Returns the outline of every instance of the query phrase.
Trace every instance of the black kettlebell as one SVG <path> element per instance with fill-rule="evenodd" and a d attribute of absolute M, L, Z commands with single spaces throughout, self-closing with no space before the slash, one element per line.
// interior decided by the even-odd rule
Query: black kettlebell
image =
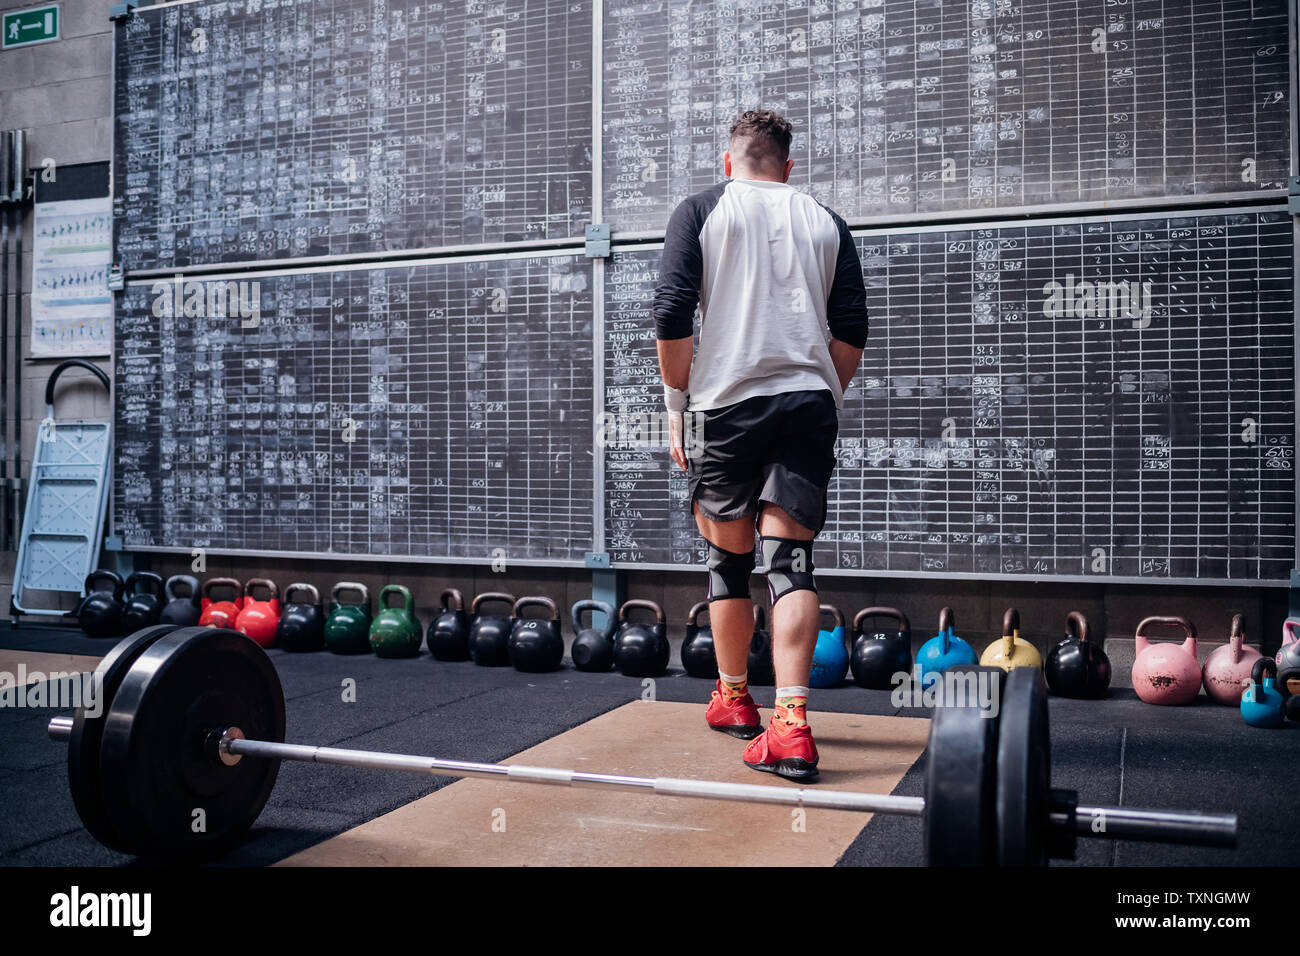
<path fill-rule="evenodd" d="M 498 601 L 510 605 L 512 609 L 516 599 L 512 595 L 502 592 L 486 592 L 475 596 L 471 606 L 471 619 L 468 638 L 469 657 L 479 666 L 505 666 L 510 664 L 508 647 L 513 625 L 513 617 L 507 616 L 482 614 L 481 608 L 484 603 Z"/>
<path fill-rule="evenodd" d="M 537 673 L 555 670 L 559 667 L 564 655 L 564 645 L 558 611 L 554 602 L 545 596 L 523 596 L 514 603 L 512 614 L 514 620 L 508 644 L 508 656 L 511 664 L 521 672 Z M 545 609 L 549 616 L 542 618 L 524 618 L 521 613 L 528 607 L 540 607 Z"/>
<path fill-rule="evenodd" d="M 850 666 L 856 685 L 869 689 L 888 690 L 896 686 L 893 676 L 898 673 L 910 674 L 912 667 L 910 622 L 899 609 L 878 606 L 861 609 L 853 620 L 854 635 Z M 867 633 L 864 626 L 867 620 L 875 617 L 888 617 L 898 622 L 897 630 L 877 630 Z"/>
<path fill-rule="evenodd" d="M 1111 664 L 1102 646 L 1088 640 L 1088 624 L 1083 615 L 1076 611 L 1067 616 L 1065 639 L 1050 650 L 1044 663 L 1044 671 L 1047 683 L 1053 694 L 1063 697 L 1079 699 L 1096 699 L 1106 696 L 1111 678 Z"/>
<path fill-rule="evenodd" d="M 164 581 L 158 574 L 148 571 L 138 571 L 128 576 L 125 583 L 125 598 L 122 615 L 122 623 L 123 633 L 130 634 L 147 627 L 158 625 L 163 605 Z"/>
<path fill-rule="evenodd" d="M 619 627 L 614 638 L 614 665 L 624 676 L 643 677 L 655 677 L 663 675 L 667 669 L 670 653 L 670 646 L 666 636 L 666 619 L 662 609 L 656 602 L 640 599 L 625 601 L 618 611 Z M 634 624 L 628 620 L 628 612 L 635 609 L 643 609 L 653 612 L 656 619 L 652 625 Z"/>
<path fill-rule="evenodd" d="M 463 596 L 460 590 L 452 588 L 442 591 L 440 598 L 441 613 L 431 621 L 427 633 L 427 646 L 434 659 L 442 661 L 464 661 L 470 658 L 468 638 L 469 632 L 469 620 L 464 608 Z"/>
<path fill-rule="evenodd" d="M 581 671 L 592 672 L 607 672 L 613 664 L 614 636 L 618 623 L 616 612 L 608 603 L 591 599 L 576 601 L 571 610 L 571 621 L 576 635 L 571 647 L 570 654 L 576 668 Z M 581 625 L 581 616 L 585 611 L 600 612 L 605 616 L 604 630 L 596 628 L 594 612 L 592 619 L 592 627 L 584 629 Z"/>
<path fill-rule="evenodd" d="M 719 675 L 711 621 L 705 625 L 699 625 L 699 616 L 702 612 L 708 616 L 708 601 L 702 601 L 693 606 L 688 613 L 685 635 L 680 652 L 683 667 L 690 676 L 717 680 Z"/>
<path fill-rule="evenodd" d="M 174 575 L 165 582 L 164 591 L 167 601 L 162 609 L 159 619 L 159 624 L 173 624 L 179 626 L 193 626 L 197 624 L 200 616 L 199 597 L 199 583 L 196 577 L 188 575 Z M 178 596 L 176 590 L 178 585 L 183 585 L 189 589 L 188 596 Z"/>
<path fill-rule="evenodd" d="M 87 593 L 69 614 L 77 618 L 82 628 L 88 636 L 96 638 L 118 637 L 122 635 L 124 582 L 115 572 L 105 569 L 91 571 L 83 584 Z M 95 586 L 96 580 L 109 582 L 110 590 L 105 590 Z"/>
<path fill-rule="evenodd" d="M 301 582 L 288 585 L 284 592 L 284 599 L 276 629 L 275 644 L 287 652 L 311 652 L 324 650 L 324 631 L 325 617 L 318 589 L 313 585 Z M 306 602 L 293 600 L 294 592 L 304 592 L 310 597 Z"/>
<path fill-rule="evenodd" d="M 753 610 L 755 626 L 751 641 L 747 664 L 748 683 L 754 685 L 773 685 L 775 681 L 772 644 L 770 635 L 766 628 L 765 613 L 761 607 L 754 605 Z"/>

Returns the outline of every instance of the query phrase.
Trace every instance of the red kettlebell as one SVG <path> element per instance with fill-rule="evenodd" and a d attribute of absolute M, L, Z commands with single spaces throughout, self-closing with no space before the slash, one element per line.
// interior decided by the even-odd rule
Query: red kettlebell
<path fill-rule="evenodd" d="M 245 600 L 235 622 L 235 629 L 249 637 L 263 648 L 269 648 L 274 644 L 281 610 L 278 588 L 270 579 L 249 579 L 244 588 Z M 253 596 L 255 588 L 261 588 L 269 592 L 268 600 L 255 600 Z"/>
<path fill-rule="evenodd" d="M 238 581 L 232 578 L 212 578 L 205 582 L 202 587 L 201 610 L 198 626 L 233 629 L 244 600 L 243 588 Z M 214 601 L 210 595 L 217 586 L 233 589 L 235 595 L 232 600 Z"/>
<path fill-rule="evenodd" d="M 1253 665 L 1263 656 L 1259 651 L 1244 644 L 1244 636 L 1241 629 L 1242 615 L 1237 613 L 1232 619 L 1229 642 L 1210 653 L 1202 669 L 1202 679 L 1207 695 L 1217 703 L 1227 706 L 1238 706 L 1246 686 L 1250 682 Z"/>
<path fill-rule="evenodd" d="M 1153 616 L 1142 620 L 1137 627 L 1135 638 L 1137 652 L 1131 673 L 1133 687 L 1139 698 L 1148 704 L 1177 706 L 1191 703 L 1199 693 L 1201 686 L 1201 669 L 1197 660 L 1197 641 L 1194 627 L 1185 617 Z M 1153 645 L 1145 636 L 1146 629 L 1156 625 L 1169 625 L 1181 628 L 1187 636 L 1181 646 L 1167 643 Z"/>

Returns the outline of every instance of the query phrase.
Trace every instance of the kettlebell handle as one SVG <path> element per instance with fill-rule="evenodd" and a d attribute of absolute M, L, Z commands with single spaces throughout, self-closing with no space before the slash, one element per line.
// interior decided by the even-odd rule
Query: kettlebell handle
<path fill-rule="evenodd" d="M 442 591 L 440 597 L 440 603 L 442 610 L 459 612 L 463 610 L 464 606 L 464 601 L 462 592 L 458 589 L 454 588 L 450 588 Z"/>
<path fill-rule="evenodd" d="M 1086 619 L 1082 613 L 1074 610 L 1067 615 L 1066 626 L 1067 636 L 1072 630 L 1079 642 L 1088 642 L 1088 624 Z"/>
<path fill-rule="evenodd" d="M 128 576 L 125 583 L 125 590 L 128 596 L 133 596 L 137 593 L 136 584 L 143 581 L 152 586 L 148 589 L 151 594 L 160 596 L 164 590 L 164 582 L 160 575 L 150 571 L 137 571 Z"/>
<path fill-rule="evenodd" d="M 1135 636 L 1144 636 L 1144 632 L 1148 627 L 1162 625 L 1173 626 L 1181 628 L 1189 639 L 1196 640 L 1196 633 L 1194 625 L 1186 618 L 1175 616 L 1150 616 L 1140 621 L 1137 627 Z"/>
<path fill-rule="evenodd" d="M 383 587 L 380 592 L 379 599 L 379 606 L 381 610 L 389 608 L 387 602 L 387 596 L 391 593 L 397 593 L 403 597 L 403 609 L 411 613 L 414 611 L 414 600 L 411 590 L 402 585 L 390 584 Z"/>
<path fill-rule="evenodd" d="M 709 625 L 711 628 L 711 616 L 707 601 L 701 601 L 692 606 L 688 612 L 687 617 L 687 621 L 689 625 L 699 626 L 698 620 L 701 612 L 709 617 Z"/>
<path fill-rule="evenodd" d="M 1012 606 L 1005 611 L 1003 621 L 1003 637 L 1013 637 L 1018 636 L 1018 632 L 1020 628 L 1020 620 L 1018 610 Z"/>
<path fill-rule="evenodd" d="M 1267 676 L 1276 679 L 1277 673 L 1277 666 L 1274 659 L 1267 657 L 1258 658 L 1252 668 L 1250 680 L 1252 684 L 1261 685 L 1265 678 L 1265 671 L 1269 672 Z"/>
<path fill-rule="evenodd" d="M 485 592 L 476 596 L 471 605 L 471 614 L 477 616 L 480 614 L 480 609 L 481 605 L 489 601 L 500 601 L 509 604 L 513 609 L 516 599 L 513 595 L 503 592 Z"/>
<path fill-rule="evenodd" d="M 586 611 L 599 611 L 605 615 L 604 636 L 606 640 L 611 640 L 617 628 L 618 622 L 617 615 L 613 607 L 608 603 L 592 599 L 583 599 L 576 602 L 571 609 L 571 617 L 574 634 L 579 634 L 583 629 L 581 625 L 581 615 Z M 593 613 L 592 627 L 595 628 L 594 617 Z"/>
<path fill-rule="evenodd" d="M 753 612 L 755 632 L 766 628 L 766 615 L 764 609 L 757 604 L 753 604 Z"/>
<path fill-rule="evenodd" d="M 244 586 L 244 594 L 251 598 L 255 587 L 260 587 L 269 591 L 268 601 L 278 599 L 279 595 L 279 590 L 275 583 L 269 579 L 263 578 L 252 578 L 247 581 Z"/>
<path fill-rule="evenodd" d="M 549 613 L 549 617 L 541 619 L 559 622 L 558 610 L 553 600 L 544 596 L 522 596 L 513 603 L 512 616 L 516 619 L 521 619 L 520 610 L 526 607 L 544 607 Z"/>
<path fill-rule="evenodd" d="M 819 607 L 819 611 L 821 615 L 831 614 L 836 626 L 842 629 L 844 625 L 844 619 L 842 614 L 838 608 L 834 606 L 822 603 Z"/>
<path fill-rule="evenodd" d="M 201 593 L 204 598 L 211 600 L 211 592 L 215 587 L 222 586 L 232 588 L 235 592 L 235 601 L 244 596 L 244 588 L 236 579 L 225 577 L 219 577 L 207 580 L 202 586 Z"/>
<path fill-rule="evenodd" d="M 618 617 L 620 622 L 627 622 L 627 611 L 635 609 L 641 609 L 650 611 L 655 614 L 656 619 L 655 624 L 662 625 L 666 623 L 666 619 L 664 611 L 656 602 L 644 599 L 629 599 L 619 608 Z"/>
<path fill-rule="evenodd" d="M 369 607 L 370 599 L 368 588 L 363 583 L 343 581 L 335 584 L 331 590 L 331 595 L 332 601 L 343 606 L 343 603 L 338 596 L 345 591 L 355 591 L 360 594 L 361 600 L 356 606 L 362 606 Z"/>
<path fill-rule="evenodd" d="M 199 597 L 199 581 L 191 575 L 173 575 L 165 582 L 164 591 L 167 598 L 170 601 L 181 599 L 174 591 L 177 584 L 185 584 L 191 593 L 187 597 L 192 600 Z"/>
<path fill-rule="evenodd" d="M 939 633 L 945 633 L 955 628 L 955 615 L 951 607 L 945 607 L 941 609 L 939 617 Z"/>
<path fill-rule="evenodd" d="M 84 583 L 84 589 L 88 594 L 98 590 L 92 587 L 93 582 L 102 578 L 112 582 L 112 593 L 116 601 L 121 601 L 124 593 L 124 583 L 119 575 L 109 569 L 97 569 L 88 574 Z"/>
<path fill-rule="evenodd" d="M 286 603 L 304 603 L 302 602 L 292 602 L 291 595 L 296 591 L 306 591 L 311 595 L 311 599 L 308 603 L 314 605 L 320 605 L 320 595 L 318 589 L 314 586 L 308 583 L 303 583 L 299 582 L 288 585 L 285 590 L 284 595 Z"/>
<path fill-rule="evenodd" d="M 853 628 L 856 633 L 860 634 L 864 633 L 863 623 L 869 618 L 876 617 L 888 617 L 898 621 L 900 632 L 910 635 L 910 624 L 908 619 L 902 611 L 896 608 L 880 606 L 872 606 L 860 610 L 855 616 L 853 622 Z"/>
<path fill-rule="evenodd" d="M 1242 631 L 1242 616 L 1239 612 L 1232 617 L 1229 639 L 1229 645 L 1231 649 L 1231 659 L 1234 664 L 1239 663 L 1243 655 L 1244 649 L 1244 635 Z"/>

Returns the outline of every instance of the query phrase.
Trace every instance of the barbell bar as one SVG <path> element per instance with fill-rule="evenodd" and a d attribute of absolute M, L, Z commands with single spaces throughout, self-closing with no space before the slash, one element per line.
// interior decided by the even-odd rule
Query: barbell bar
<path fill-rule="evenodd" d="M 662 795 L 920 817 L 925 811 L 925 798 L 861 792 L 824 790 L 665 777 L 640 777 L 533 766 L 451 760 L 422 756 L 245 739 L 238 727 L 215 732 L 206 743 L 220 757 L 225 756 L 286 760 L 377 770 L 418 773 L 457 778 L 479 778 L 586 788 L 649 791 Z M 1078 805 L 1072 822 L 1065 813 L 1054 814 L 1053 826 L 1073 828 L 1085 836 L 1092 831 L 1091 820 L 1105 819 L 1109 838 L 1228 847 L 1236 846 L 1237 817 L 1233 815 L 1120 807 Z M 73 718 L 57 717 L 50 720 L 47 730 L 51 739 L 65 741 L 71 737 Z"/>
<path fill-rule="evenodd" d="M 76 802 L 87 828 L 104 843 L 143 856 L 204 856 L 227 849 L 250 828 L 270 793 L 281 760 L 452 777 L 630 791 L 651 794 L 925 818 L 927 858 L 933 863 L 1032 865 L 1045 863 L 1049 856 L 1072 857 L 1075 836 L 1224 847 L 1235 847 L 1238 825 L 1236 814 L 1078 805 L 1072 793 L 1051 789 L 1046 777 L 1048 766 L 1045 690 L 1037 672 L 1022 668 L 1005 677 L 997 719 L 964 707 L 937 707 L 931 726 L 927 798 L 868 793 L 663 777 L 643 777 L 534 766 L 476 762 L 283 742 L 283 696 L 273 664 L 256 643 L 230 630 L 194 627 L 135 634 L 121 643 L 133 653 L 102 718 L 54 717 L 47 727 L 51 739 L 69 742 L 70 781 L 90 780 L 101 792 L 82 792 Z M 101 741 L 97 775 L 71 772 L 92 756 L 87 745 L 71 746 L 87 739 Z M 195 810 L 205 810 L 205 827 L 199 840 L 188 825 Z M 124 655 L 116 649 L 106 659 L 121 669 Z"/>

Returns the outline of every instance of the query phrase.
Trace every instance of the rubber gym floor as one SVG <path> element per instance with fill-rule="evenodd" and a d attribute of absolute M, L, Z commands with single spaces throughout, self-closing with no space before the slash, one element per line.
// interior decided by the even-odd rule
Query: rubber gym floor
<path fill-rule="evenodd" d="M 373 771 L 295 763 L 282 765 L 274 793 L 246 842 L 214 865 L 482 865 L 796 863 L 853 866 L 914 866 L 923 863 L 920 819 L 808 810 L 803 832 L 795 832 L 789 808 Z M 595 771 L 776 783 L 739 763 L 743 743 L 705 729 L 702 715 L 711 685 L 674 669 L 654 683 L 655 702 L 643 701 L 641 681 L 614 673 L 596 675 L 565 668 L 541 675 L 419 658 L 395 660 L 269 651 L 285 688 L 288 741 L 482 761 L 506 760 Z M 1295 755 L 1300 726 L 1258 731 L 1245 725 L 1236 711 L 1205 700 L 1184 709 L 1143 705 L 1129 689 L 1117 689 L 1103 702 L 1050 699 L 1053 785 L 1078 790 L 1081 802 L 1238 812 L 1242 831 L 1235 851 L 1081 838 L 1076 860 L 1055 865 L 1118 866 L 1177 865 L 1293 865 L 1300 843 L 1295 801 L 1300 775 Z M 0 864 L 138 866 L 137 860 L 103 848 L 82 829 L 68 791 L 64 746 L 46 738 L 45 724 L 59 709 L 0 707 Z M 927 711 L 892 707 L 888 695 L 847 685 L 812 692 L 810 718 L 822 752 L 822 787 L 921 795 L 926 765 Z M 0 629 L 0 670 L 90 668 L 109 645 L 74 632 Z M 356 702 L 343 703 L 342 686 L 348 677 L 356 681 Z M 760 707 L 771 708 L 773 687 L 754 688 Z M 744 855 L 722 850 L 742 835 Z"/>

